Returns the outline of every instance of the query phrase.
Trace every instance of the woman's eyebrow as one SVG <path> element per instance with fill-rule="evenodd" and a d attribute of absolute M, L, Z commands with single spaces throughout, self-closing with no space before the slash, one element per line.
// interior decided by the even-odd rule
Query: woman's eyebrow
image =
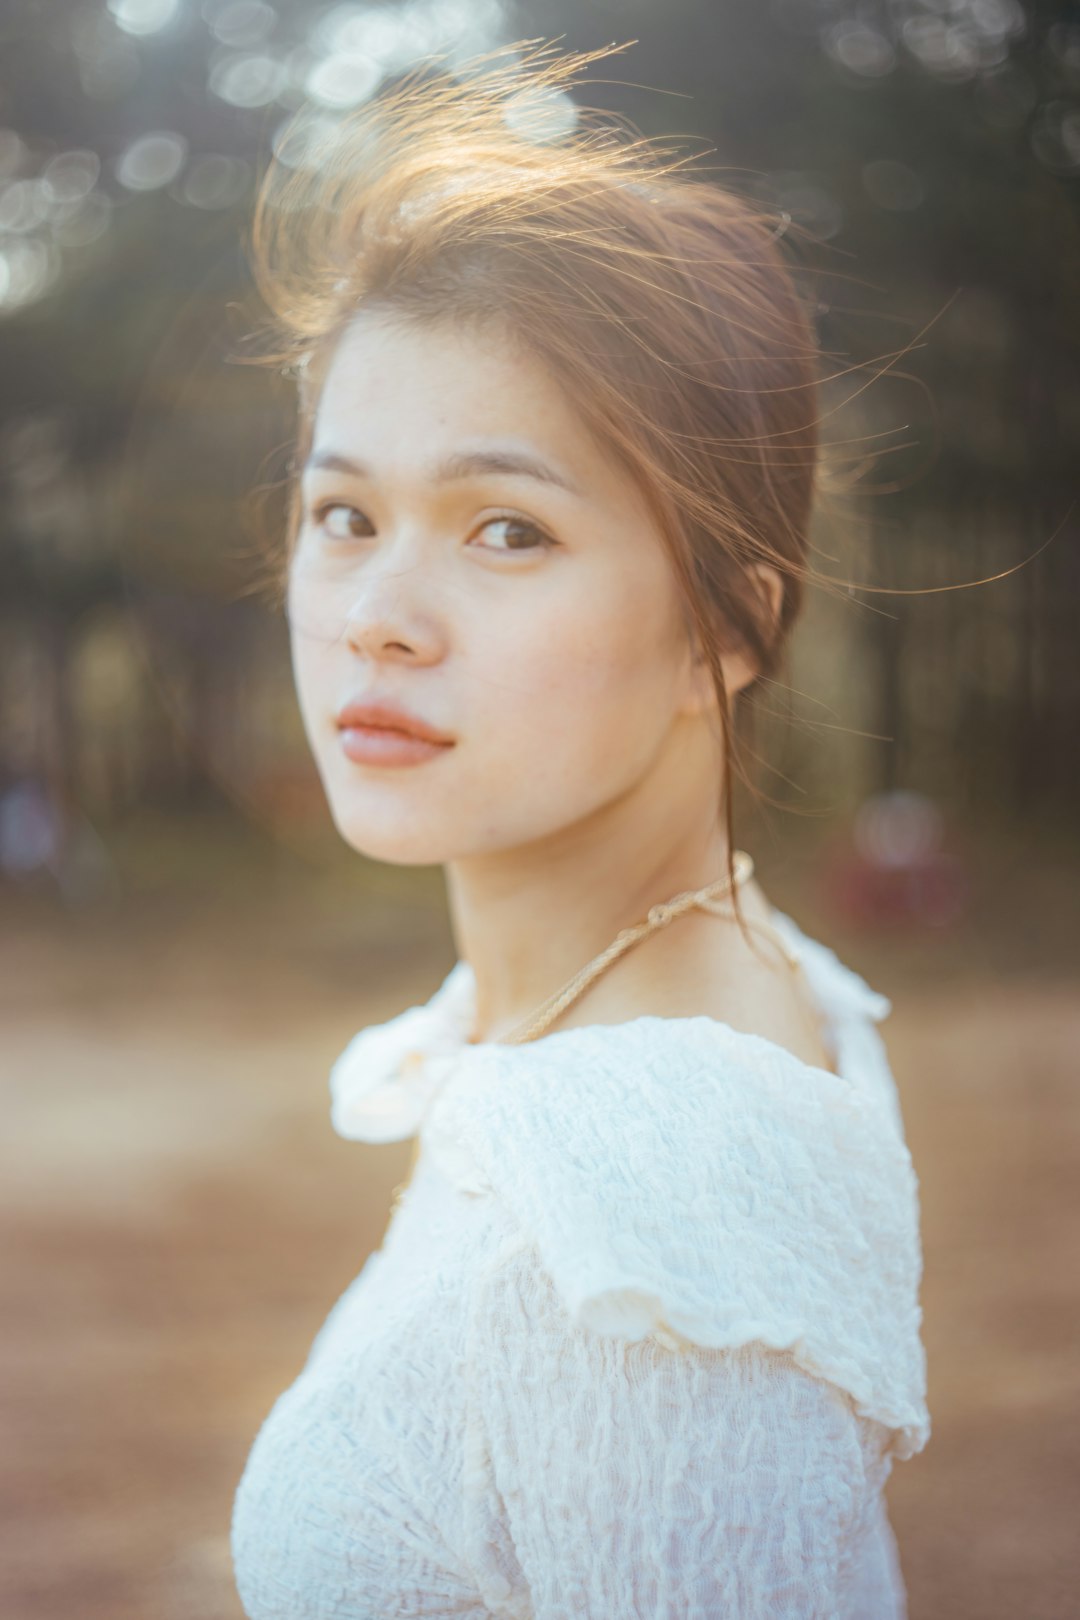
<path fill-rule="evenodd" d="M 575 495 L 580 495 L 580 489 L 568 475 L 528 452 L 518 449 L 489 448 L 480 450 L 454 452 L 428 470 L 429 481 L 440 482 L 480 475 L 494 475 L 526 477 L 558 486 Z M 330 470 L 361 478 L 372 477 L 370 466 L 361 461 L 331 450 L 315 452 L 306 462 L 304 471 Z"/>

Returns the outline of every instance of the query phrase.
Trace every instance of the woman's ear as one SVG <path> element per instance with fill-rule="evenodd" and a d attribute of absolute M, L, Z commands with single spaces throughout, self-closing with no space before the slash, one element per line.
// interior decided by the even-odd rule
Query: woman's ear
<path fill-rule="evenodd" d="M 761 674 L 757 663 L 743 642 L 723 658 L 725 684 L 731 699 Z M 783 601 L 783 578 L 775 567 L 762 561 L 749 565 L 749 572 L 756 577 L 759 592 L 764 599 L 771 629 L 778 625 Z"/>
<path fill-rule="evenodd" d="M 690 626 L 691 661 L 690 684 L 686 713 L 700 713 L 717 706 L 717 695 L 710 667 L 704 655 L 696 624 Z M 737 643 L 721 654 L 721 664 L 729 703 L 733 701 L 738 692 L 751 683 L 760 672 L 744 643 Z M 749 570 L 756 578 L 766 601 L 772 624 L 778 624 L 783 600 L 783 578 L 774 566 L 760 562 L 751 565 Z"/>
<path fill-rule="evenodd" d="M 784 598 L 784 582 L 782 576 L 775 566 L 762 562 L 752 564 L 750 570 L 757 578 L 766 595 L 771 628 L 774 633 L 778 630 Z"/>

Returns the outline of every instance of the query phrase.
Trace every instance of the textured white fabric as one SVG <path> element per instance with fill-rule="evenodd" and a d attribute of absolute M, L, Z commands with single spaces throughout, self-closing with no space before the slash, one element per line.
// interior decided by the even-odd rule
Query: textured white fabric
<path fill-rule="evenodd" d="M 904 1137 L 899 1100 L 877 1025 L 891 1004 L 782 913 L 773 914 L 822 1012 L 838 1073 L 805 1064 L 777 1044 L 708 1018 L 653 1018 L 560 1031 L 524 1046 L 468 1045 L 474 986 L 468 964 L 458 962 L 428 1003 L 354 1037 L 331 1071 L 332 1121 L 342 1136 L 372 1142 L 420 1135 L 420 1159 L 379 1248 L 330 1313 L 297 1380 L 275 1403 L 254 1444 L 235 1498 L 232 1533 L 237 1587 L 250 1620 L 378 1620 L 392 1616 L 497 1616 L 541 1620 L 904 1620 L 904 1585 L 882 1492 L 894 1462 L 922 1450 L 930 1434 L 918 1293 L 921 1276 L 917 1180 Z"/>

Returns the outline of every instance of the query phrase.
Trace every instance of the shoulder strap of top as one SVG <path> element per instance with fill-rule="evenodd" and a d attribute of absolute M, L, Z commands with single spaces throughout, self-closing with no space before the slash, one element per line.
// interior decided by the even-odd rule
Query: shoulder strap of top
<path fill-rule="evenodd" d="M 831 1016 L 838 1021 L 858 1017 L 880 1021 L 891 1013 L 892 1003 L 888 997 L 872 988 L 861 976 L 843 962 L 832 949 L 805 933 L 789 915 L 773 907 L 771 920 L 784 941 L 796 956 L 802 960 L 808 977 Z"/>
<path fill-rule="evenodd" d="M 825 1018 L 836 1053 L 838 1069 L 873 1090 L 889 1110 L 898 1132 L 905 1135 L 899 1094 L 884 1042 L 877 1026 L 892 1013 L 892 1001 L 841 960 L 834 950 L 804 932 L 788 914 L 772 907 L 772 925 L 795 956 L 801 961 L 809 987 Z"/>

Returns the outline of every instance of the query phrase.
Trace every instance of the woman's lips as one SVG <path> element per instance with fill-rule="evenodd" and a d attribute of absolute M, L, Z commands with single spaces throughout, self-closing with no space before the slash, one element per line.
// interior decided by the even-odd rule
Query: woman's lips
<path fill-rule="evenodd" d="M 340 733 L 343 752 L 356 763 L 380 765 L 404 765 L 419 764 L 447 751 L 454 744 L 427 740 L 412 734 L 386 727 L 353 724 L 341 728 Z"/>

